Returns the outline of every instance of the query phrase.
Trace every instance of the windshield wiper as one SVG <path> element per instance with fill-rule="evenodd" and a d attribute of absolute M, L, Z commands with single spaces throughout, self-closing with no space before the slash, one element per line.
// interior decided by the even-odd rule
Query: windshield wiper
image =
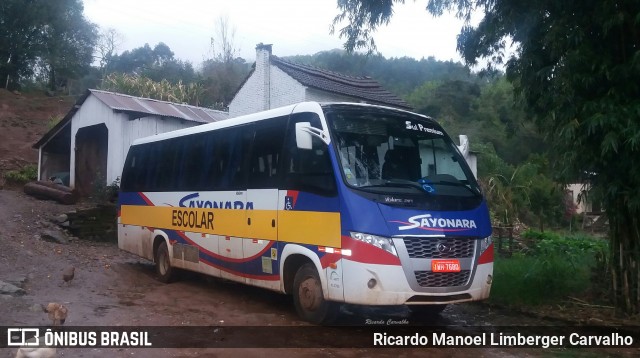
<path fill-rule="evenodd" d="M 418 181 L 430 186 L 433 185 L 456 186 L 454 187 L 464 187 L 475 195 L 480 196 L 482 195 L 479 190 L 456 179 L 455 180 L 430 180 L 425 177 Z"/>
<path fill-rule="evenodd" d="M 362 186 L 359 188 L 363 188 L 386 187 L 397 187 L 412 188 L 420 190 L 422 193 L 423 189 L 418 183 L 406 180 L 386 180 L 382 183 Z"/>

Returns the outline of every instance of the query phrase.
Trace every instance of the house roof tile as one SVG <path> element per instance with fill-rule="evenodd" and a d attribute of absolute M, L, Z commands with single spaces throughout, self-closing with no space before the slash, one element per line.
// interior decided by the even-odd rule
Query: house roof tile
<path fill-rule="evenodd" d="M 346 96 L 353 97 L 377 104 L 382 104 L 405 109 L 412 109 L 410 105 L 400 98 L 382 87 L 378 82 L 369 77 L 358 77 L 350 76 L 314 67 L 292 63 L 272 55 L 271 58 L 271 63 L 305 86 Z"/>

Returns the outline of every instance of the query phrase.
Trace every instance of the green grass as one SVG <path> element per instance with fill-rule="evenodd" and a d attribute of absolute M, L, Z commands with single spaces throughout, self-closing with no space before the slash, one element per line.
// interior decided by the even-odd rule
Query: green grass
<path fill-rule="evenodd" d="M 28 165 L 19 170 L 14 170 L 8 171 L 4 173 L 4 177 L 7 183 L 16 184 L 24 184 L 30 181 L 36 180 L 38 171 L 36 165 Z"/>
<path fill-rule="evenodd" d="M 537 305 L 552 302 L 570 296 L 578 296 L 590 289 L 596 283 L 592 282 L 593 270 L 600 267 L 598 260 L 607 246 L 607 241 L 582 235 L 565 236 L 551 233 L 540 233 L 529 231 L 522 236 L 534 242 L 528 251 L 515 254 L 510 258 L 497 257 L 494 263 L 494 281 L 492 286 L 491 301 L 495 303 L 510 305 Z"/>

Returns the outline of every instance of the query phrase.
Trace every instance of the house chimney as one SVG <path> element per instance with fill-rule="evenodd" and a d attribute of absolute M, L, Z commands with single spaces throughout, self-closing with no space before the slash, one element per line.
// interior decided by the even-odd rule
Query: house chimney
<path fill-rule="evenodd" d="M 259 43 L 256 47 L 256 69 L 255 67 L 256 74 L 261 74 L 263 78 L 263 104 L 262 109 L 265 110 L 270 109 L 270 58 L 272 51 L 272 44 L 267 44 Z"/>

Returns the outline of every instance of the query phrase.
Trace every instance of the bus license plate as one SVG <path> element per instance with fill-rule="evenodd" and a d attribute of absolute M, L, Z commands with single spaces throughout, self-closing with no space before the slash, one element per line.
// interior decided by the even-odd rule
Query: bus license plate
<path fill-rule="evenodd" d="M 460 264 L 459 260 L 432 260 L 432 271 L 435 272 L 460 272 L 461 270 Z"/>

